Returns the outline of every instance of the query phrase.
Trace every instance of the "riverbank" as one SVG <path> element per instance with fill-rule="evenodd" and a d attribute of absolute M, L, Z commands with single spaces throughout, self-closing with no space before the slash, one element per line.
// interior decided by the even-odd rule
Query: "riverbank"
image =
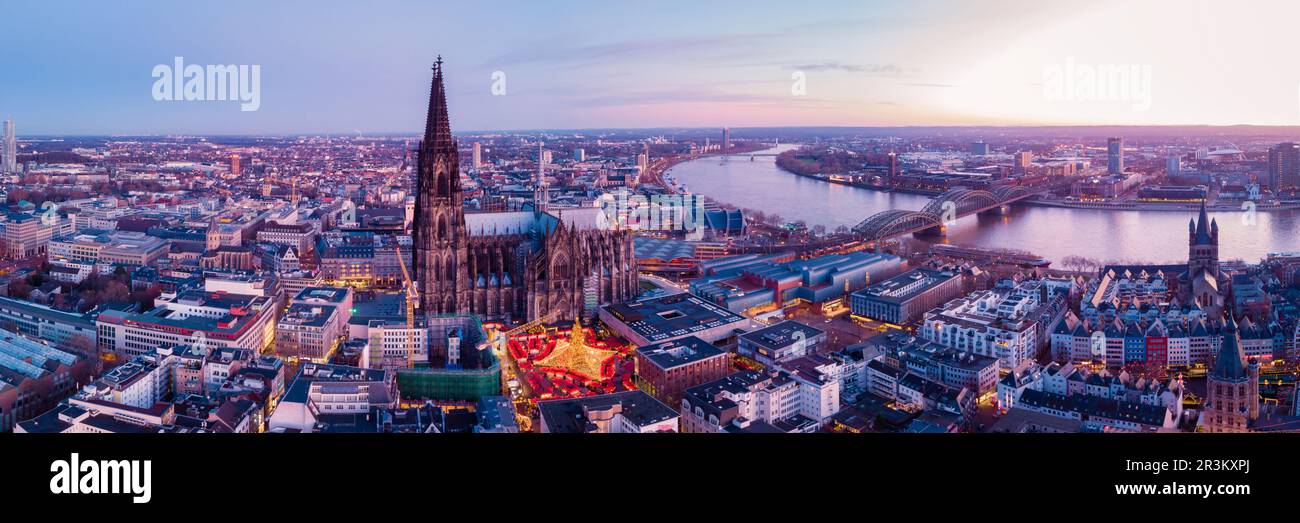
<path fill-rule="evenodd" d="M 1023 201 L 1024 204 L 1046 207 L 1092 210 L 1171 212 L 1177 212 L 1182 213 L 1199 211 L 1201 203 L 1163 203 L 1141 202 L 1077 202 L 1036 198 L 1031 198 Z M 1263 204 L 1257 203 L 1254 210 L 1258 212 L 1289 211 L 1300 209 L 1300 202 L 1280 204 Z M 1243 202 L 1234 204 L 1218 204 L 1206 206 L 1209 212 L 1243 212 Z"/>
<path fill-rule="evenodd" d="M 884 187 L 854 182 L 846 180 L 839 180 L 831 178 L 827 176 L 812 174 L 805 174 L 796 172 L 783 168 L 778 165 L 777 168 L 782 172 L 827 183 L 852 187 L 886 193 L 895 193 L 931 196 L 942 194 L 943 191 L 927 189 L 923 189 L 899 187 Z"/>
<path fill-rule="evenodd" d="M 1019 203 L 1036 206 L 1088 210 L 1139 211 L 1172 212 L 1199 212 L 1200 203 L 1113 202 L 1082 202 L 1046 199 L 1039 197 L 1023 200 Z M 923 189 L 875 186 L 846 180 L 839 180 L 823 175 L 798 173 L 778 166 L 781 172 L 827 183 L 889 193 L 898 193 L 930 196 L 941 195 L 944 191 Z M 1290 211 L 1300 209 L 1300 202 L 1271 204 L 1255 203 L 1255 212 Z M 1211 212 L 1239 212 L 1243 210 L 1243 203 L 1208 205 L 1207 209 Z"/>
<path fill-rule="evenodd" d="M 1068 256 L 1082 256 L 1098 260 L 1147 260 L 1156 261 L 1186 259 L 1187 219 L 1195 212 L 1144 212 L 1140 210 L 1113 212 L 1030 204 L 1013 206 L 1011 214 L 982 214 L 964 218 L 947 228 L 945 237 L 925 237 L 917 241 L 1026 251 L 1058 263 Z M 804 221 L 809 227 L 820 225 L 832 231 L 841 226 L 852 227 L 878 212 L 894 209 L 917 210 L 931 203 L 931 197 L 881 189 L 860 190 L 803 176 L 794 176 L 776 166 L 774 157 L 763 156 L 754 161 L 720 161 L 713 159 L 677 164 L 670 174 L 691 192 L 734 207 L 761 210 L 764 214 L 780 216 L 783 221 Z M 1259 212 L 1256 220 L 1242 220 L 1239 206 L 1231 212 L 1218 211 L 1221 234 L 1220 256 L 1224 259 L 1258 260 L 1271 252 L 1296 251 L 1295 238 L 1300 237 L 1300 210 Z"/>
<path fill-rule="evenodd" d="M 681 163 L 713 157 L 726 157 L 744 155 L 767 151 L 773 148 L 766 144 L 755 144 L 742 146 L 738 145 L 728 152 L 720 152 L 690 155 L 679 155 L 657 160 L 652 167 L 648 182 L 660 185 L 670 194 L 676 194 L 679 189 L 677 183 L 668 181 L 670 170 Z"/>

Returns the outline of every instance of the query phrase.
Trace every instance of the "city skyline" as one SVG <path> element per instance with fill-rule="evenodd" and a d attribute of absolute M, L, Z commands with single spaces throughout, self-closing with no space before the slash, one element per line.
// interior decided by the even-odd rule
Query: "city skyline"
<path fill-rule="evenodd" d="M 357 505 L 401 515 L 371 484 L 429 486 L 414 506 L 464 505 L 533 516 L 571 512 L 615 516 L 658 500 L 624 487 L 605 511 L 603 485 L 680 485 L 746 509 L 761 490 L 804 514 L 836 506 L 859 513 L 882 504 L 860 493 L 885 491 L 888 506 L 961 507 L 962 515 L 1083 505 L 1105 514 L 1125 496 L 1196 510 L 1209 498 L 1232 501 L 1237 515 L 1281 496 L 1298 465 L 1285 448 L 1300 422 L 1300 71 L 1284 65 L 1300 3 L 1260 0 L 1244 7 L 1221 0 L 969 0 L 663 1 L 235 0 L 209 4 L 12 0 L 0 13 L 0 433 L 15 502 L 81 515 L 144 509 L 270 514 Z M 740 464 L 767 468 L 763 482 L 717 475 L 699 489 L 681 471 Z M 869 479 L 846 483 L 782 464 L 828 462 Z M 281 470 L 279 457 L 313 461 L 308 475 Z M 468 440 L 493 440 L 491 449 L 441 453 Z M 629 434 L 635 445 L 565 435 Z M 1248 433 L 1262 445 L 1235 445 L 1223 438 Z M 197 448 L 183 434 L 217 434 Z M 1087 448 L 1086 462 L 1053 459 Z"/>
<path fill-rule="evenodd" d="M 223 4 L 184 14 L 138 5 L 119 8 L 72 2 L 73 6 L 20 3 L 9 8 L 12 30 L 0 37 L 11 53 L 0 59 L 0 68 L 23 72 L 0 85 L 0 114 L 12 113 L 28 135 L 245 134 L 350 134 L 415 132 L 421 123 L 409 107 L 425 97 L 416 74 L 432 66 L 433 52 L 441 52 L 454 79 L 447 87 L 460 131 L 611 128 L 1000 125 L 1300 125 L 1299 75 L 1272 66 L 1266 54 L 1251 51 L 1282 44 L 1270 36 L 1296 7 L 1278 4 L 1269 17 L 1211 2 L 1127 4 L 1105 1 L 1078 6 L 940 2 L 913 4 L 835 2 L 813 11 L 782 3 L 608 7 L 578 1 L 543 6 L 499 1 L 473 10 L 450 9 L 444 4 L 391 3 L 389 9 L 367 9 L 339 4 Z M 160 102 L 150 97 L 151 69 L 177 57 L 188 63 L 258 65 L 262 70 L 263 103 L 256 112 L 219 102 Z M 1111 89 L 1106 75 L 1128 74 L 1132 89 L 1100 92 L 1066 80 L 1096 78 L 1097 89 Z M 493 96 L 496 72 L 504 73 L 505 96 Z"/>

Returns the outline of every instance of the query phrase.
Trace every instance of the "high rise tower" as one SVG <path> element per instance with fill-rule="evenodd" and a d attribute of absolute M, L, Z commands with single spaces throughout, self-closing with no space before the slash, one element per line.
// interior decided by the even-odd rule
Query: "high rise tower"
<path fill-rule="evenodd" d="M 16 137 L 12 118 L 8 118 L 4 125 L 3 148 L 2 155 L 2 163 L 0 163 L 0 172 L 7 173 L 15 173 L 18 171 L 16 157 Z"/>
<path fill-rule="evenodd" d="M 1108 139 L 1107 143 L 1108 163 L 1108 174 L 1118 175 L 1124 173 L 1123 144 L 1123 139 L 1118 137 Z"/>
<path fill-rule="evenodd" d="M 466 308 L 467 304 L 456 304 L 458 296 L 468 289 L 467 277 L 458 260 L 466 259 L 466 232 L 459 168 L 457 144 L 451 134 L 443 79 L 442 60 L 439 56 L 433 68 L 433 77 L 424 136 L 418 148 L 418 163 L 413 241 L 414 245 L 413 263 L 415 267 L 421 307 L 427 313 L 454 313 Z"/>
<path fill-rule="evenodd" d="M 1282 190 L 1300 187 L 1300 144 L 1285 142 L 1269 149 L 1269 176 L 1265 183 L 1269 189 L 1275 192 Z"/>
<path fill-rule="evenodd" d="M 539 141 L 538 145 L 537 162 L 537 172 L 534 187 L 534 206 L 536 211 L 545 212 L 547 209 L 549 201 L 549 188 L 545 178 L 545 165 L 546 161 L 545 157 L 544 142 Z"/>

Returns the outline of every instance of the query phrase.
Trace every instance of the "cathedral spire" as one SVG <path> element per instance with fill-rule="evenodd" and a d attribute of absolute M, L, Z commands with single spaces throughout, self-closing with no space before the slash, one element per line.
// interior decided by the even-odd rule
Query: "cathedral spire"
<path fill-rule="evenodd" d="M 442 55 L 438 55 L 433 68 L 433 76 L 430 91 L 430 96 L 426 121 L 426 127 L 423 140 L 425 147 L 429 147 L 438 152 L 455 151 L 455 145 L 451 134 L 444 82 Z"/>
<path fill-rule="evenodd" d="M 1200 209 L 1198 218 L 1196 222 L 1194 243 L 1198 245 L 1206 245 L 1211 243 L 1212 239 L 1209 229 L 1210 225 L 1210 221 L 1208 217 L 1207 208 L 1203 199 Z"/>
<path fill-rule="evenodd" d="M 1246 375 L 1246 358 L 1240 344 L 1240 336 L 1238 326 L 1235 320 L 1233 311 L 1229 310 L 1225 312 L 1225 322 L 1222 332 L 1223 340 L 1216 358 L 1216 362 L 1212 372 L 1212 378 L 1232 381 L 1244 379 Z"/>

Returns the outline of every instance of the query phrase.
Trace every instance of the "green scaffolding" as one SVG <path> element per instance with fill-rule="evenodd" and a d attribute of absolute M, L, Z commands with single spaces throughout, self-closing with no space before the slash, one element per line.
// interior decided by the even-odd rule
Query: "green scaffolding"
<path fill-rule="evenodd" d="M 400 393 L 404 400 L 465 401 L 477 401 L 483 397 L 501 395 L 500 367 L 498 362 L 490 350 L 482 350 L 478 356 L 485 359 L 483 368 L 460 369 L 421 367 L 397 370 L 397 380 Z"/>

